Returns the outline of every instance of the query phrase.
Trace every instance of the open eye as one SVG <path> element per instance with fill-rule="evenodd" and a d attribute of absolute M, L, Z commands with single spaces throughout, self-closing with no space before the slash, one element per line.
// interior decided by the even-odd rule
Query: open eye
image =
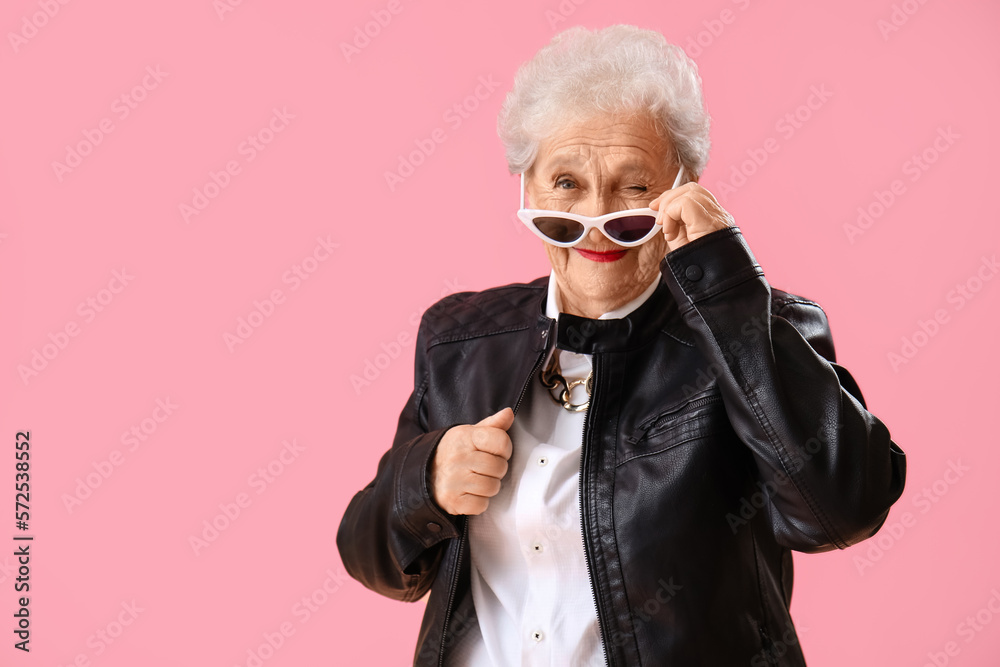
<path fill-rule="evenodd" d="M 575 187 L 575 184 L 571 179 L 562 178 L 556 181 L 556 189 L 570 189 Z"/>

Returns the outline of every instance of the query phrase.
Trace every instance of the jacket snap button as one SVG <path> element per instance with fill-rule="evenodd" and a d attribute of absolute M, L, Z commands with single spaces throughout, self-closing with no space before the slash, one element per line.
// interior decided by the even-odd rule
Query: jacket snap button
<path fill-rule="evenodd" d="M 700 279 L 703 275 L 702 269 L 696 265 L 690 265 L 685 269 L 685 274 L 686 278 L 692 281 L 696 281 Z"/>
<path fill-rule="evenodd" d="M 433 522 L 429 522 L 427 525 L 428 530 L 435 533 L 440 532 L 441 528 L 440 524 Z"/>

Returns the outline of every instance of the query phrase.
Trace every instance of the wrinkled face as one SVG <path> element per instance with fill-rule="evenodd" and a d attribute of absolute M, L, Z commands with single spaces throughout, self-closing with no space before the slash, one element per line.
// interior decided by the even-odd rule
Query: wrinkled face
<path fill-rule="evenodd" d="M 620 210 L 646 207 L 654 198 L 672 187 L 679 166 L 668 166 L 668 159 L 673 153 L 670 141 L 660 137 L 649 116 L 600 115 L 565 125 L 541 143 L 536 160 L 525 176 L 527 207 L 596 216 Z M 546 243 L 545 247 L 557 280 L 564 312 L 595 318 L 634 299 L 659 275 L 659 264 L 668 248 L 661 233 L 639 247 L 625 248 L 616 244 L 596 229 L 592 229 L 584 240 L 574 248 L 561 248 Z"/>

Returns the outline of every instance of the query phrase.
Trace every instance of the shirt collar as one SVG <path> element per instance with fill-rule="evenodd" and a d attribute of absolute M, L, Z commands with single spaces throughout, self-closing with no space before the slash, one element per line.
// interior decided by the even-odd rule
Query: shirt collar
<path fill-rule="evenodd" d="M 600 315 L 597 319 L 603 320 L 610 319 L 619 319 L 623 318 L 638 308 L 652 295 L 660 281 L 657 273 L 651 282 L 641 294 L 624 305 Z M 557 321 L 562 310 L 562 302 L 557 285 L 554 268 L 550 273 L 546 306 L 546 316 Z"/>

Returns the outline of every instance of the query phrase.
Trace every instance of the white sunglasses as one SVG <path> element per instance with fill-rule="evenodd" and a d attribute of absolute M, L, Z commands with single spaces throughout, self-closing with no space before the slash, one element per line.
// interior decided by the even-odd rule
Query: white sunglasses
<path fill-rule="evenodd" d="M 580 243 L 587 235 L 591 229 L 596 227 L 609 239 L 619 245 L 626 247 L 635 247 L 648 241 L 663 228 L 657 221 L 657 212 L 649 208 L 628 209 L 594 217 L 585 216 L 567 212 L 524 208 L 524 173 L 521 172 L 521 183 L 520 207 L 517 213 L 518 217 L 530 230 L 547 243 L 560 247 L 572 247 Z M 670 189 L 676 188 L 683 182 L 685 171 L 682 164 Z"/>

